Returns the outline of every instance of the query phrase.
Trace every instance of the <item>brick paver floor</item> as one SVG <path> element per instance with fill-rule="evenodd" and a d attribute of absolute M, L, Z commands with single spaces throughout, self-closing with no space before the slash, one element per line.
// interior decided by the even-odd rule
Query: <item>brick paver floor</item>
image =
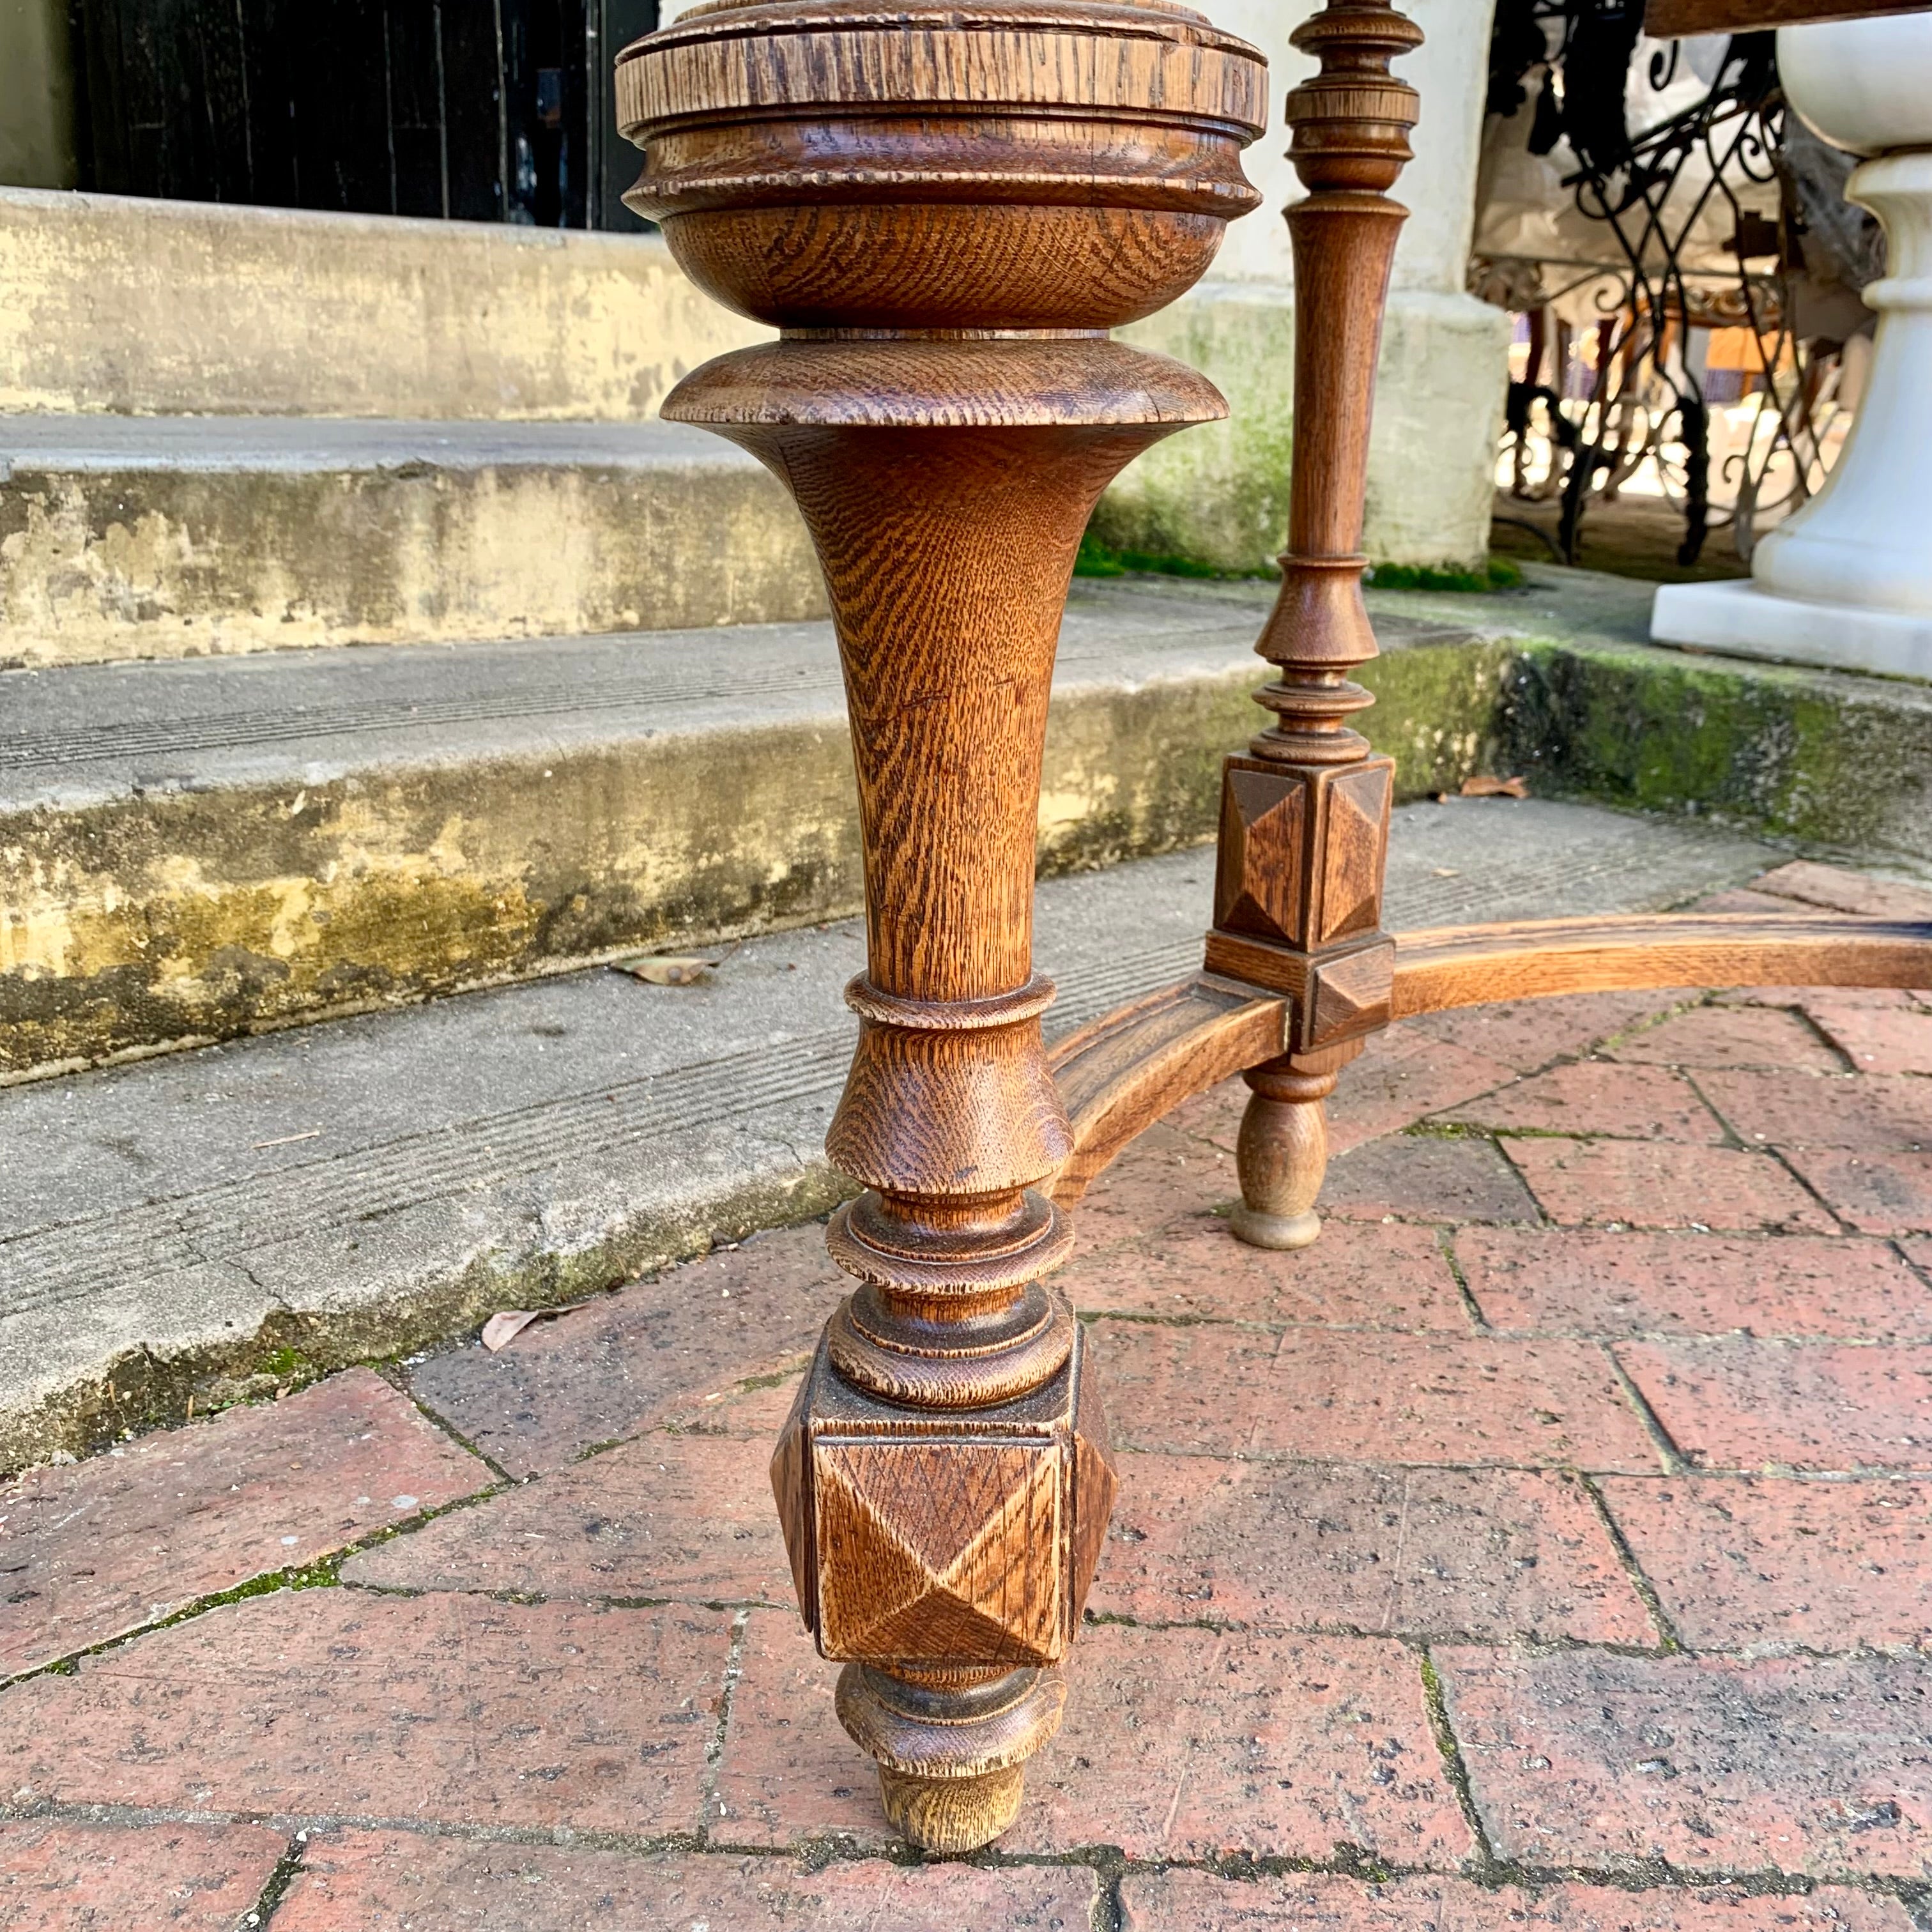
<path fill-rule="evenodd" d="M 1378 1042 L 1344 1082 L 1323 1240 L 1298 1255 L 1263 1255 L 1226 1234 L 1240 1089 L 1206 1095 L 1146 1136 L 1094 1189 L 1068 1273 L 1111 1394 L 1123 1485 L 1058 1738 L 1034 1762 L 1020 1820 L 993 1854 L 922 1863 L 884 1827 L 870 1768 L 836 1725 L 829 1668 L 797 1627 L 764 1465 L 810 1340 L 838 1289 L 817 1226 L 776 1232 L 617 1292 L 489 1355 L 471 1341 L 425 1358 L 366 1368 L 18 1480 L 0 1498 L 0 1922 L 16 1932 L 164 1927 L 338 1932 L 562 1932 L 560 1928 L 1094 1932 L 1932 1932 L 1932 997 L 1778 989 L 1544 1002 L 1417 1022 Z M 1891 888 L 1808 865 L 1760 882 L 1768 896 L 1883 911 Z"/>

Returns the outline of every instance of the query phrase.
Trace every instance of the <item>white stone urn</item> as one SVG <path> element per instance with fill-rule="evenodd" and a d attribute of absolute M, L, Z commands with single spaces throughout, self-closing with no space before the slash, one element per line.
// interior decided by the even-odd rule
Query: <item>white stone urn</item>
<path fill-rule="evenodd" d="M 1835 668 L 1932 679 L 1932 12 L 1780 28 L 1777 57 L 1790 105 L 1825 140 L 1869 158 L 1851 175 L 1846 195 L 1881 221 L 1888 242 L 1888 274 L 1863 292 L 1880 316 L 1870 380 L 1839 461 L 1817 497 L 1759 542 L 1750 582 L 1662 586 L 1654 604 L 1651 634 L 1657 640 Z"/>

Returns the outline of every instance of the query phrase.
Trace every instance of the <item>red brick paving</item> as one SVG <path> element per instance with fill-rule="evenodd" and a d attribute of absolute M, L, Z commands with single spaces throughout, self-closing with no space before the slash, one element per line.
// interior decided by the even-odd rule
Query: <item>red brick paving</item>
<path fill-rule="evenodd" d="M 141 1828 L 102 1824 L 36 1820 L 0 1825 L 0 1918 L 10 1932 L 148 1932 L 148 1928 L 178 1928 L 178 1932 L 232 1932 L 255 1905 L 284 1855 L 286 1843 L 280 1833 L 248 1825 L 216 1826 L 164 1822 Z"/>
<path fill-rule="evenodd" d="M 1331 1151 L 1338 1154 L 1509 1082 L 1516 1076 L 1509 1063 L 1407 1028 L 1394 1028 L 1376 1038 L 1347 1070 L 1328 1108 Z"/>
<path fill-rule="evenodd" d="M 1432 1228 L 1335 1222 L 1316 1248 L 1277 1253 L 1232 1241 L 1225 1222 L 1214 1216 L 1186 1218 L 1141 1240 L 1081 1255 L 1056 1278 L 1083 1314 L 1140 1315 L 1264 1322 L 1391 1327 L 1467 1335 L 1472 1325 L 1439 1237 Z"/>
<path fill-rule="evenodd" d="M 345 1582 L 397 1588 L 478 1591 L 577 1599 L 668 1599 L 688 1603 L 763 1601 L 790 1605 L 794 1595 L 760 1443 L 742 1438 L 656 1433 L 525 1485 L 351 1559 L 343 1568 Z"/>
<path fill-rule="evenodd" d="M 1857 916 L 1922 921 L 1932 920 L 1932 890 L 1905 882 L 1878 878 L 1809 861 L 1794 861 L 1773 870 L 1753 883 L 1759 891 Z"/>
<path fill-rule="evenodd" d="M 1240 1249 L 1225 1233 L 1241 1084 L 1205 1094 L 1142 1139 L 1090 1191 L 1067 1285 L 1084 1307 L 1122 1449 L 1123 1495 L 1070 1672 L 1066 1727 L 1033 1766 L 1008 1867 L 908 1864 L 879 1812 L 873 1769 L 836 1724 L 829 1666 L 797 1626 L 764 1481 L 767 1448 L 839 1280 L 815 1226 L 772 1235 L 621 1291 L 491 1355 L 463 1346 L 416 1366 L 416 1394 L 523 1480 L 350 1556 L 340 1587 L 284 1589 L 206 1611 L 0 1692 L 0 1797 L 31 1817 L 0 1828 L 0 1886 L 37 1872 L 64 1883 L 28 1927 L 242 1922 L 290 1834 L 309 1833 L 276 1928 L 572 1928 L 584 1924 L 956 1928 L 1224 1926 L 1451 1932 L 1906 1932 L 1891 1886 L 1926 1881 L 1932 1787 L 1932 1482 L 1891 1473 L 1932 1466 L 1932 1084 L 1920 1059 L 1932 1002 L 1884 993 L 1774 988 L 1715 998 L 1661 992 L 1436 1016 L 1379 1040 L 1342 1079 L 1322 1243 L 1292 1256 Z M 112 1637 L 173 1605 L 314 1557 L 488 1484 L 472 1458 L 364 1371 L 298 1396 L 26 1479 L 0 1532 L 0 1625 L 33 1660 Z M 1634 1887 L 1493 1888 L 1441 1753 L 1460 1758 L 1495 1850 L 1531 1866 L 1614 1872 Z M 1898 904 L 1894 886 L 1796 866 L 1753 902 Z M 1243 1859 L 1347 1863 L 1354 1850 L 1415 1876 L 1379 1886 L 1332 1870 L 1261 1877 Z M 184 1857 L 221 1903 L 215 1919 L 158 1910 Z M 1670 1472 L 1618 1364 L 1699 1473 Z M 1138 1860 L 1110 1902 L 1084 1849 L 1109 1845 Z M 1723 1870 L 1768 1874 L 1765 1897 L 1684 1882 Z M 1440 1671 L 1450 1728 L 1438 1742 L 1426 1702 L 1425 1643 Z M 1880 1889 L 1800 1892 L 1806 1876 L 1872 1876 Z M 1653 1595 L 1689 1654 L 1664 1654 L 1646 1605 Z M 1707 1102 L 1745 1144 L 1718 1146 Z M 1228 1874 L 1171 1868 L 1233 1854 Z"/>
<path fill-rule="evenodd" d="M 1798 909 L 1788 897 L 1739 886 L 1708 896 L 1696 902 L 1696 910 L 1714 913 L 1767 912 L 1790 916 Z M 1797 1004 L 1796 999 L 1768 1000 L 1767 1004 Z M 1798 989 L 1784 988 L 1778 991 L 1792 993 Z"/>
<path fill-rule="evenodd" d="M 1135 1858 L 1202 1858 L 1229 1850 L 1326 1858 L 1345 1840 L 1399 1862 L 1456 1863 L 1471 1842 L 1429 1730 L 1418 1659 L 1402 1644 L 1386 1640 L 1155 1630 L 1102 1624 L 1086 1630 L 1067 1667 L 1071 1694 L 1062 1732 L 1029 1768 L 1026 1803 L 1001 1849 L 1020 1854 L 1112 1844 Z M 869 1846 L 890 1840 L 878 1805 L 874 1769 L 836 1724 L 832 1695 L 839 1666 L 821 1660 L 793 1618 L 753 1612 L 709 1823 L 722 1839 L 781 1849 L 830 1835 Z"/>
<path fill-rule="evenodd" d="M 1191 1206 L 1193 1220 L 1207 1219 L 1210 1204 L 1235 1198 L 1238 1192 L 1230 1138 L 1226 1150 L 1162 1123 L 1143 1134 L 1093 1182 L 1078 1204 L 1076 1216 L 1081 1254 L 1090 1254 L 1120 1240 L 1138 1240 L 1174 1216 L 1178 1207 Z M 1236 1129 L 1248 1090 L 1236 1079 L 1203 1098 L 1220 1100 L 1232 1110 Z"/>
<path fill-rule="evenodd" d="M 1658 1467 L 1656 1451 L 1600 1349 L 1591 1342 L 1473 1338 L 1453 1341 L 1388 1332 L 1291 1329 L 1277 1335 L 1257 1330 L 1108 1322 L 1096 1324 L 1096 1358 L 1114 1440 L 1129 1448 L 1214 1455 L 1270 1455 L 1376 1462 L 1555 1466 L 1646 1472 Z"/>
<path fill-rule="evenodd" d="M 1535 1072 L 1558 1058 L 1578 1055 L 1700 995 L 1694 989 L 1602 994 L 1520 1001 L 1424 1016 L 1406 1023 L 1408 1029 L 1506 1063 L 1521 1073 Z"/>
<path fill-rule="evenodd" d="M 1798 1181 L 1768 1153 L 1634 1142 L 1510 1138 L 1502 1144 L 1549 1217 L 1558 1224 L 1832 1232 L 1836 1223 Z"/>
<path fill-rule="evenodd" d="M 1682 1076 L 1667 1067 L 1587 1060 L 1568 1063 L 1448 1111 L 1440 1118 L 1486 1130 L 1716 1144 L 1725 1139 L 1724 1129 Z"/>
<path fill-rule="evenodd" d="M 1894 1248 L 1887 1243 L 1844 1238 L 1789 1236 L 1772 1239 L 1669 1232 L 1543 1231 L 1480 1227 L 1464 1228 L 1454 1238 L 1454 1254 L 1484 1319 L 1497 1330 L 1574 1332 L 1600 1335 L 1720 1335 L 1736 1330 L 1762 1335 L 1932 1340 L 1932 1299 L 1920 1292 Z"/>
<path fill-rule="evenodd" d="M 1502 1855 L 1536 1866 L 1600 1868 L 1620 1862 L 1663 1860 L 1686 1872 L 1781 1870 L 1820 1876 L 1885 1872 L 1920 1880 L 1932 1874 L 1932 1660 L 1918 1658 L 1731 1659 L 1634 1656 L 1590 1649 L 1534 1654 L 1517 1650 L 1447 1648 L 1435 1653 L 1449 1711 L 1488 1835 Z"/>
<path fill-rule="evenodd" d="M 1617 1042 L 1610 1050 L 1618 1061 L 1708 1070 L 1771 1067 L 1827 1073 L 1844 1072 L 1846 1060 L 1797 1014 L 1768 1006 L 1706 1006 L 1677 1015 Z"/>
<path fill-rule="evenodd" d="M 1636 1894 L 1622 1889 L 1569 1883 L 1533 1891 L 1515 1886 L 1485 1888 L 1456 1880 L 1415 1876 L 1378 1884 L 1351 1876 L 1311 1873 L 1230 1880 L 1198 1870 L 1174 1870 L 1156 1874 L 1132 1873 L 1122 1882 L 1123 1932 L 1907 1932 L 1912 1922 L 1898 1900 L 1844 1888 L 1820 1888 L 1808 1896 L 1754 1896 L 1710 1888 Z"/>
<path fill-rule="evenodd" d="M 1654 1644 L 1658 1635 L 1591 1502 L 1574 1478 L 1514 1470 L 1401 1469 L 1336 1464 L 1280 1465 L 1138 1454 L 1123 1458 L 1121 1495 L 1089 1612 L 1149 1623 L 1208 1620 L 1280 1629 L 1348 1628 L 1370 1633 L 1457 1634 L 1504 1640 L 1516 1634 L 1598 1642 Z"/>
<path fill-rule="evenodd" d="M 1891 988 L 1818 988 L 1786 986 L 1756 987 L 1716 990 L 1708 996 L 1712 1004 L 1721 1006 L 1767 1006 L 1805 1011 L 1816 1000 L 1855 1006 L 1922 1010 L 1932 1006 L 1932 990 L 1910 991 Z"/>
<path fill-rule="evenodd" d="M 707 1828 L 726 1843 L 782 1849 L 810 1840 L 835 1836 L 866 1848 L 887 1846 L 895 1840 L 880 1809 L 875 1768 L 852 1744 L 836 1720 L 832 1698 L 841 1666 L 820 1659 L 794 1614 L 755 1610 L 748 1618 L 742 1646 L 740 1673 L 732 1692 L 731 1719 L 704 1819 Z"/>
<path fill-rule="evenodd" d="M 1438 1223 L 1469 1222 L 1536 1222 L 1540 1219 L 1536 1204 L 1515 1169 L 1490 1139 L 1424 1135 L 1391 1136 L 1354 1150 L 1331 1165 L 1321 1199 L 1322 1211 L 1331 1220 L 1407 1220 Z"/>
<path fill-rule="evenodd" d="M 308 1564 L 381 1528 L 490 1486 L 491 1473 L 422 1417 L 410 1400 L 368 1370 L 352 1370 L 274 1404 L 231 1410 L 216 1419 L 150 1436 L 75 1466 L 38 1468 L 0 1490 L 0 1674 L 15 1673 L 96 1644 L 262 1574 Z"/>
<path fill-rule="evenodd" d="M 1602 1486 L 1607 1506 L 1682 1640 L 1694 1650 L 1790 1644 L 1820 1650 L 1932 1647 L 1932 1486 L 1911 1480 L 1843 1482 L 1695 1476 L 1647 1480 L 1606 1478 Z"/>
<path fill-rule="evenodd" d="M 1792 1148 L 1839 1148 L 1873 1152 L 1922 1150 L 1932 1146 L 1932 1082 L 1910 1076 L 1856 1075 L 1798 1076 L 1783 1072 L 1732 1070 L 1700 1075 L 1700 1088 L 1744 1142 Z"/>
<path fill-rule="evenodd" d="M 1825 994 L 1808 999 L 1805 1010 L 1858 1072 L 1882 1075 L 1932 1075 L 1932 1013 L 1915 1008 L 1880 1007 Z"/>
<path fill-rule="evenodd" d="M 1616 1355 L 1676 1445 L 1693 1463 L 1709 1468 L 1751 1470 L 1771 1467 L 1840 1472 L 1862 1469 L 1932 1470 L 1932 1352 L 1911 1348 L 1796 1343 L 1636 1342 L 1617 1344 Z"/>
<path fill-rule="evenodd" d="M 658 1833 L 694 1829 L 728 1648 L 726 1613 L 509 1605 L 474 1596 L 388 1597 L 336 1588 L 280 1593 L 230 1605 L 81 1663 L 76 1674 L 28 1678 L 0 1699 L 0 1789 L 32 1801 L 255 1814 L 331 1814 L 429 1823 Z"/>
<path fill-rule="evenodd" d="M 808 1354 L 826 1318 L 849 1285 L 826 1256 L 824 1228 L 811 1225 L 768 1234 L 620 1290 L 574 1314 L 532 1326 L 499 1354 L 472 1346 L 433 1358 L 416 1371 L 412 1385 L 431 1408 L 514 1475 L 560 1467 L 593 1445 L 626 1438 L 675 1416 L 702 1412 L 705 1398 L 743 1378 L 774 1371 Z"/>
<path fill-rule="evenodd" d="M 880 1860 L 834 1863 L 818 1870 L 778 1859 L 685 1854 L 644 1858 L 610 1850 L 430 1839 L 400 1834 L 347 1832 L 314 1838 L 273 1924 L 278 1932 L 584 1932 L 589 1928 L 670 1932 L 1088 1932 L 1097 1882 L 1092 1870 L 1062 1868 L 978 1870 L 956 1865 L 909 1869 Z"/>
<path fill-rule="evenodd" d="M 1512 1080 L 1516 1070 L 1508 1063 L 1402 1026 L 1372 1037 L 1360 1057 L 1349 1066 L 1328 1108 L 1331 1154 L 1338 1154 Z M 1244 1083 L 1235 1078 L 1185 1104 L 1168 1117 L 1171 1126 L 1232 1154 L 1248 1093 Z"/>
<path fill-rule="evenodd" d="M 1235 1851 L 1327 1859 L 1341 1844 L 1356 1844 L 1396 1864 L 1455 1864 L 1471 1850 L 1471 1835 L 1446 1779 L 1427 1719 L 1418 1658 L 1403 1645 L 1386 1640 L 1144 1630 L 1104 1624 L 1086 1631 L 1070 1664 L 1069 1712 L 1060 1735 L 1034 1762 L 1022 1814 L 1003 1844 L 1015 1852 L 1091 1844 L 1118 1846 L 1130 1858 L 1199 1858 Z"/>
<path fill-rule="evenodd" d="M 1788 1156 L 1791 1165 L 1846 1223 L 1860 1232 L 1875 1234 L 1904 1234 L 1932 1231 L 1932 1152 L 1889 1154 L 1798 1150 Z"/>

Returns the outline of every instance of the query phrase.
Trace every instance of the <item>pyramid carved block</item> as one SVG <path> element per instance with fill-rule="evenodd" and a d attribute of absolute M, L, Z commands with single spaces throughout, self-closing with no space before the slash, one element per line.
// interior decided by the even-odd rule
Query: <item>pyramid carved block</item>
<path fill-rule="evenodd" d="M 1216 886 L 1216 924 L 1224 928 L 1276 940 L 1294 940 L 1301 931 L 1309 788 L 1297 779 L 1285 782 L 1278 772 L 1232 767 L 1225 777 Z"/>
<path fill-rule="evenodd" d="M 1052 1380 L 1020 1400 L 939 1418 L 870 1398 L 838 1376 L 824 1346 L 779 1438 L 771 1474 L 802 1612 L 826 1658 L 887 1664 L 1040 1666 L 1058 1661 L 1071 1643 L 1102 1545 L 1117 1485 L 1095 1381 L 1083 1346 Z"/>
<path fill-rule="evenodd" d="M 1216 928 L 1311 952 L 1374 932 L 1380 924 L 1382 878 L 1393 787 L 1393 760 L 1370 758 L 1344 766 L 1292 766 L 1234 757 L 1226 762 L 1216 890 Z"/>
<path fill-rule="evenodd" d="M 1383 875 L 1392 794 L 1393 763 L 1385 760 L 1370 760 L 1324 776 L 1321 853 L 1320 916 L 1314 938 L 1319 946 L 1374 932 L 1380 923 Z"/>

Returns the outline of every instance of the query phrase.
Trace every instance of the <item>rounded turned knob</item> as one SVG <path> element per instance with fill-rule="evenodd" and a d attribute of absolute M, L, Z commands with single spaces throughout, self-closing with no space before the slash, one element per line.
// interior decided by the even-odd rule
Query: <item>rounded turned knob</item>
<path fill-rule="evenodd" d="M 698 283 L 733 308 L 790 329 L 1105 329 L 1154 313 L 1195 283 L 1212 261 L 1228 220 L 1258 205 L 1238 155 L 1265 128 L 1265 63 L 1255 48 L 1168 0 L 981 0 L 979 4 L 878 4 L 878 0 L 753 0 L 706 8 L 625 49 L 617 62 L 620 126 L 646 158 L 626 204 L 661 224 L 675 256 Z"/>

